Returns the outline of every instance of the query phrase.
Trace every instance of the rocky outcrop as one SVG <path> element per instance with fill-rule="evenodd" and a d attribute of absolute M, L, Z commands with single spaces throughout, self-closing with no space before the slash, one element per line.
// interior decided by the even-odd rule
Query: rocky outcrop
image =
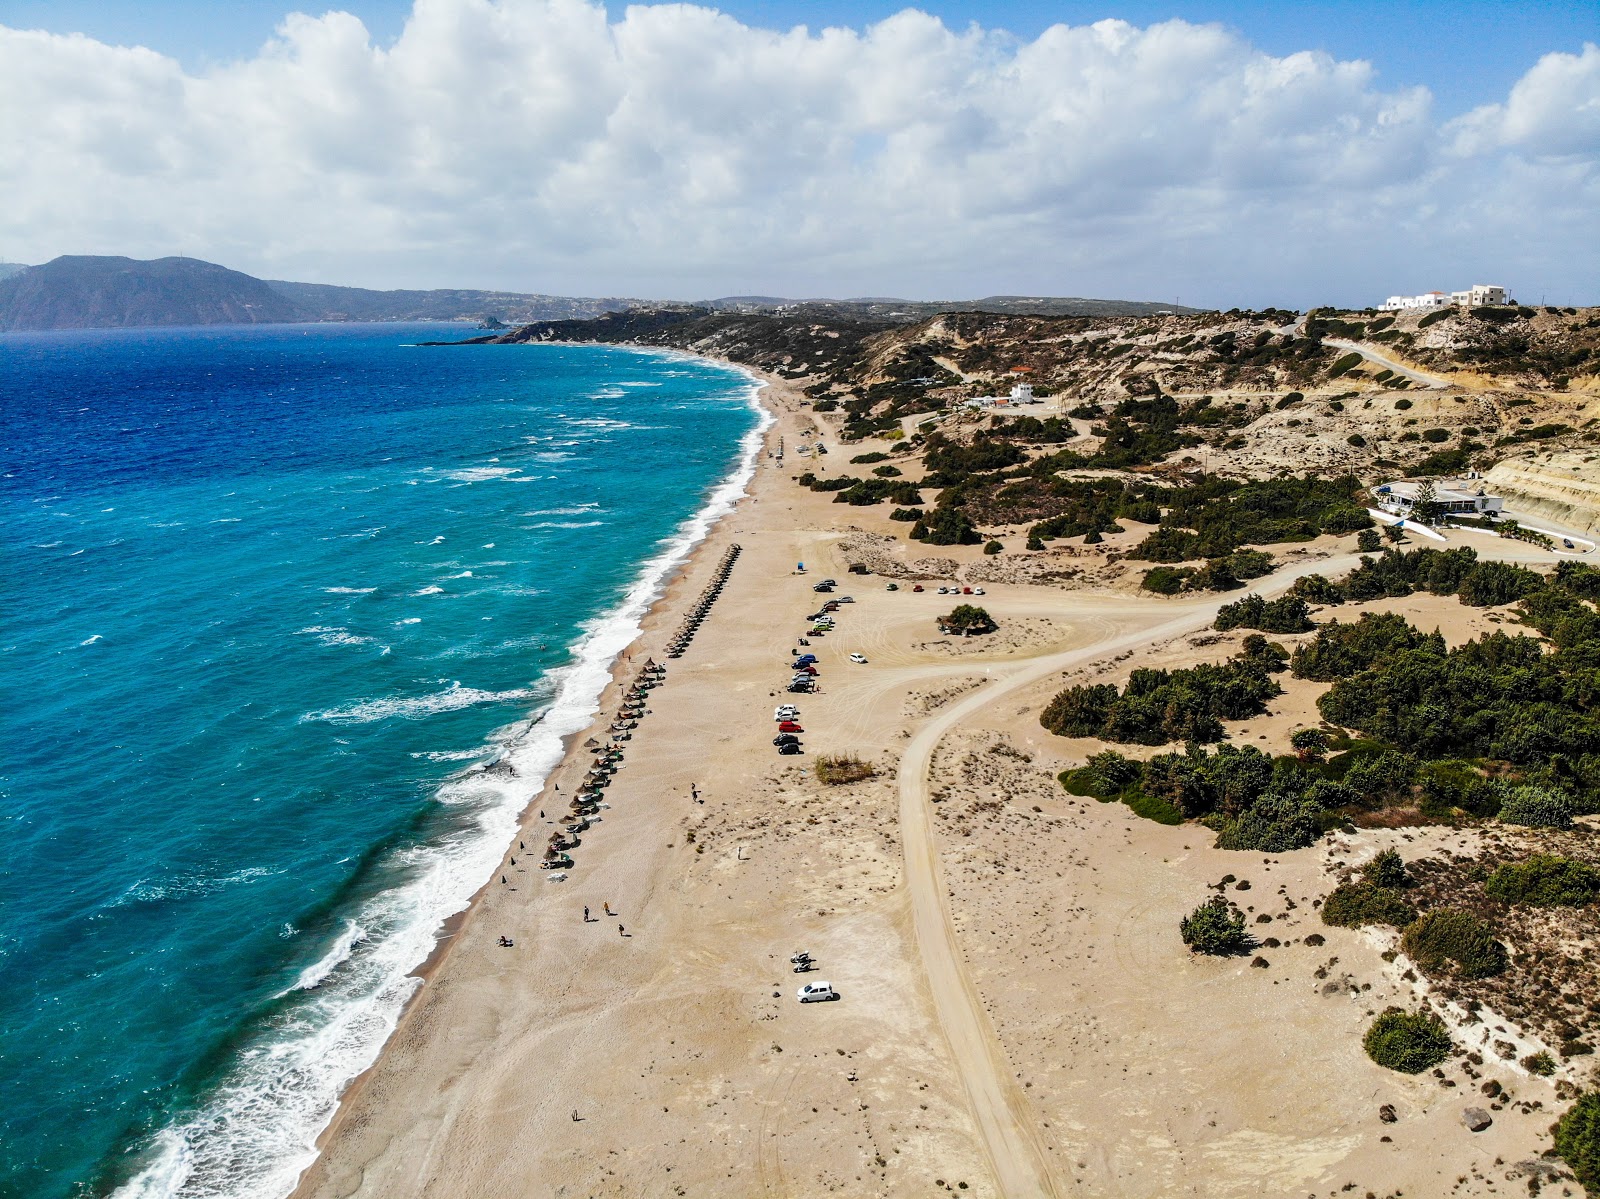
<path fill-rule="evenodd" d="M 1498 463 L 1487 474 L 1486 481 L 1491 491 L 1504 497 L 1507 508 L 1532 515 L 1542 516 L 1581 532 L 1600 532 L 1600 452 L 1577 452 L 1553 455 L 1543 460 L 1509 460 Z"/>

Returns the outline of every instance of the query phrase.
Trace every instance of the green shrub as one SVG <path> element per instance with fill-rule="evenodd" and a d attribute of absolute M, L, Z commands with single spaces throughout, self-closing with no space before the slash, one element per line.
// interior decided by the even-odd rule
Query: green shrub
<path fill-rule="evenodd" d="M 1399 853 L 1391 848 L 1380 852 L 1360 870 L 1363 880 L 1377 887 L 1397 890 L 1411 885 L 1412 880 Z"/>
<path fill-rule="evenodd" d="M 1430 428 L 1422 432 L 1421 436 L 1424 441 L 1429 443 L 1436 444 L 1442 443 L 1448 440 L 1450 435 L 1447 430 L 1440 428 Z"/>
<path fill-rule="evenodd" d="M 1413 406 L 1413 402 L 1407 398 L 1402 398 L 1395 403 L 1395 408 L 1400 411 L 1408 410 Z"/>
<path fill-rule="evenodd" d="M 1502 822 L 1521 826 L 1566 829 L 1573 825 L 1574 806 L 1567 797 L 1551 790 L 1530 785 L 1512 788 L 1502 802 L 1498 817 Z"/>
<path fill-rule="evenodd" d="M 893 465 L 885 465 L 874 467 L 871 473 L 875 476 L 885 478 L 898 477 L 902 476 L 903 472 Z"/>
<path fill-rule="evenodd" d="M 987 555 L 995 555 L 1001 553 L 1003 549 L 1002 543 L 997 540 L 992 539 L 983 546 L 983 553 Z"/>
<path fill-rule="evenodd" d="M 1441 909 L 1424 914 L 1405 929 L 1401 942 L 1401 949 L 1425 972 L 1440 973 L 1449 970 L 1468 980 L 1499 975 L 1508 967 L 1508 957 L 1505 948 L 1493 935 L 1493 928 L 1478 916 L 1462 910 Z"/>
<path fill-rule="evenodd" d="M 1508 904 L 1524 903 L 1539 906 L 1582 906 L 1600 899 L 1600 871 L 1585 863 L 1555 855 L 1537 854 L 1520 863 L 1508 863 L 1497 868 L 1485 882 L 1485 892 L 1492 898 Z"/>
<path fill-rule="evenodd" d="M 1178 825 L 1184 823 L 1184 814 L 1167 800 L 1136 792 L 1122 796 L 1123 802 L 1137 815 L 1164 825 Z"/>
<path fill-rule="evenodd" d="M 1541 1051 L 1529 1055 L 1521 1059 L 1521 1064 L 1531 1073 L 1537 1076 L 1547 1077 L 1555 1073 L 1556 1063 L 1549 1053 Z"/>
<path fill-rule="evenodd" d="M 853 457 L 848 461 L 852 464 L 868 464 L 884 462 L 889 456 L 886 452 L 872 451 Z"/>
<path fill-rule="evenodd" d="M 926 515 L 924 510 L 919 508 L 898 508 L 890 513 L 890 519 L 895 521 L 910 522 L 921 521 Z"/>
<path fill-rule="evenodd" d="M 1363 880 L 1341 883 L 1328 895 L 1321 909 L 1323 923 L 1334 926 L 1355 928 L 1378 923 L 1402 929 L 1417 919 L 1416 912 L 1397 890 Z"/>
<path fill-rule="evenodd" d="M 1315 627 L 1309 619 L 1309 606 L 1303 598 L 1292 595 L 1268 602 L 1256 594 L 1219 608 L 1213 627 L 1221 632 L 1243 627 L 1265 632 L 1292 633 L 1308 631 Z"/>
<path fill-rule="evenodd" d="M 1580 1096 L 1557 1123 L 1554 1133 L 1554 1148 L 1557 1155 L 1567 1164 L 1576 1179 L 1591 1196 L 1600 1194 L 1600 1091 L 1594 1091 Z"/>
<path fill-rule="evenodd" d="M 1534 571 L 1502 562 L 1480 562 L 1467 571 L 1461 580 L 1458 591 L 1459 601 L 1470 606 L 1495 606 L 1512 603 L 1522 599 L 1545 586 L 1543 578 Z"/>
<path fill-rule="evenodd" d="M 1442 1021 L 1433 1013 L 1408 1013 L 1392 1006 L 1377 1017 L 1364 1035 L 1363 1046 L 1370 1059 L 1378 1065 L 1401 1073 L 1418 1074 L 1437 1065 L 1446 1059 L 1452 1047 L 1452 1041 Z"/>
<path fill-rule="evenodd" d="M 1291 593 L 1305 599 L 1308 603 L 1327 606 L 1336 606 L 1344 603 L 1345 598 L 1343 590 L 1320 574 L 1311 574 L 1297 579 L 1291 589 Z"/>
<path fill-rule="evenodd" d="M 1253 946 L 1252 939 L 1246 931 L 1244 914 L 1224 897 L 1214 896 L 1203 903 L 1180 922 L 1180 934 L 1185 944 L 1194 952 L 1222 956 L 1244 952 Z"/>
<path fill-rule="evenodd" d="M 1357 549 L 1363 553 L 1376 553 L 1383 547 L 1380 535 L 1376 529 L 1366 529 L 1359 532 L 1357 538 Z"/>
<path fill-rule="evenodd" d="M 1342 375 L 1360 364 L 1363 360 L 1363 356 L 1356 352 L 1350 352 L 1336 360 L 1329 369 L 1330 379 Z"/>
<path fill-rule="evenodd" d="M 1261 796 L 1249 809 L 1221 822 L 1216 847 L 1221 849 L 1270 853 L 1282 853 L 1310 846 L 1321 836 L 1320 807 L 1313 799 L 1278 793 L 1268 793 Z"/>
<path fill-rule="evenodd" d="M 1182 590 L 1185 582 L 1194 573 L 1190 570 L 1163 566 L 1159 566 L 1146 571 L 1141 581 L 1141 588 L 1163 595 L 1174 595 Z"/>
<path fill-rule="evenodd" d="M 1367 444 L 1366 438 L 1359 434 L 1350 434 L 1346 440 L 1349 445 L 1356 448 L 1364 448 Z"/>

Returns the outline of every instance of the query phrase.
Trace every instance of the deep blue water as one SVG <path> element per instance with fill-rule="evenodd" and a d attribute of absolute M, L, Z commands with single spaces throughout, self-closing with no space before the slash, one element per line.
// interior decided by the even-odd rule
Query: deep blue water
<path fill-rule="evenodd" d="M 0 833 L 0 1193 L 42 1199 L 98 1193 L 269 1196 L 288 1190 L 343 1082 L 372 1060 L 442 917 L 460 908 L 500 858 L 518 807 L 583 714 L 665 565 L 734 489 L 756 422 L 746 377 L 701 361 L 596 347 L 414 347 L 460 328 L 382 325 L 119 331 L 0 336 L 0 415 L 4 415 L 3 764 Z M 510 753 L 522 778 L 495 785 L 471 768 Z"/>

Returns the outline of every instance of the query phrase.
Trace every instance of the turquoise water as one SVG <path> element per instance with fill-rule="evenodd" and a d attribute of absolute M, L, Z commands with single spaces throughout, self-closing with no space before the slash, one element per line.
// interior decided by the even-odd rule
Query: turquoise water
<path fill-rule="evenodd" d="M 409 344 L 456 330 L 388 325 L 120 331 L 0 336 L 0 407 L 5 419 L 3 859 L 0 870 L 0 1193 L 37 1199 L 81 1195 L 277 1196 L 289 1190 L 345 1082 L 374 1059 L 444 916 L 461 908 L 498 862 L 519 807 L 592 708 L 610 657 L 626 643 L 660 576 L 739 490 L 754 453 L 753 385 L 741 373 L 697 360 L 598 347 L 505 346 L 424 348 Z M 518 767 L 515 781 L 475 770 L 504 754 Z"/>

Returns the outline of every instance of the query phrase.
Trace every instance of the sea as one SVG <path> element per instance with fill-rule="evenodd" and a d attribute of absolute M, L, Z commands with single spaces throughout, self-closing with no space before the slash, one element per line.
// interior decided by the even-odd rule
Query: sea
<path fill-rule="evenodd" d="M 586 725 L 613 660 L 676 565 L 745 488 L 760 444 L 757 382 L 737 369 L 682 355 L 593 346 L 418 344 L 465 336 L 458 326 L 379 324 L 82 331 L 0 335 L 0 494 L 4 501 L 0 801 L 0 1195 L 42 1199 L 89 1196 L 273 1198 L 291 1190 L 346 1083 L 376 1059 L 444 922 L 488 880 L 514 835 L 517 813 L 559 757 L 562 737 Z M 485 771 L 505 757 L 517 772 Z"/>

